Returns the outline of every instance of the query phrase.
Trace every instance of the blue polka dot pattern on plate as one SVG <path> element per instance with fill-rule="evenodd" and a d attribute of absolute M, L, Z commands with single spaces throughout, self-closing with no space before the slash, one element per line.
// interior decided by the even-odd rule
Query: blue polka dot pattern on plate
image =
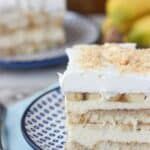
<path fill-rule="evenodd" d="M 24 123 L 23 125 L 26 133 L 28 139 L 31 143 L 36 145 L 38 147 L 43 150 L 63 150 L 64 148 L 64 144 L 66 140 L 66 136 L 65 119 L 64 106 L 64 102 L 63 97 L 58 87 L 55 89 L 42 96 L 32 104 L 26 113 L 24 117 Z"/>

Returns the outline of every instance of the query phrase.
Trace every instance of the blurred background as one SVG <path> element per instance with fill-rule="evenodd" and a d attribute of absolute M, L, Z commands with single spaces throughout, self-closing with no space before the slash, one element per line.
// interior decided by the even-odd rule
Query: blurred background
<path fill-rule="evenodd" d="M 27 143 L 19 137 L 23 138 L 20 130 L 20 122 L 23 112 L 32 101 L 29 97 L 35 94 L 38 95 L 40 90 L 49 88 L 55 84 L 58 86 L 58 73 L 64 72 L 68 60 L 66 56 L 65 49 L 76 44 L 101 44 L 107 42 L 132 42 L 136 43 L 138 48 L 150 48 L 150 0 L 0 0 L 0 102 L 6 106 L 8 114 L 6 120 L 8 134 L 7 138 L 8 144 L 10 150 L 18 150 L 22 149 L 27 150 L 26 146 L 18 147 Z M 13 138 L 15 134 L 17 138 Z"/>
<path fill-rule="evenodd" d="M 16 101 L 20 101 L 39 90 L 51 85 L 57 82 L 57 72 L 62 72 L 65 68 L 67 60 L 64 49 L 74 44 L 89 43 L 119 42 L 135 42 L 138 47 L 146 48 L 150 46 L 150 0 L 131 0 L 133 1 L 125 0 L 81 0 L 45 0 L 41 2 L 40 0 L 6 0 L 8 1 L 0 0 L 0 5 L 1 9 L 0 14 L 0 101 L 5 104 L 8 105 L 15 103 Z M 49 49 L 46 51 L 41 51 L 44 49 Z"/>

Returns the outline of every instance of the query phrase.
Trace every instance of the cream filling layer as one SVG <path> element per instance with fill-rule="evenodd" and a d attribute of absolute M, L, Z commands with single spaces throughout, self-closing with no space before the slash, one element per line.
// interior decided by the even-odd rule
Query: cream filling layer
<path fill-rule="evenodd" d="M 61 87 L 64 92 L 101 92 L 120 93 L 150 93 L 150 76 L 146 75 L 128 74 L 119 74 L 111 65 L 110 67 L 102 69 L 101 71 L 82 71 L 77 68 L 73 68 L 67 69 L 69 70 L 65 72 L 64 75 L 60 75 L 60 83 Z"/>
<path fill-rule="evenodd" d="M 109 129 L 105 130 L 101 130 L 96 128 L 91 127 L 87 127 L 83 125 L 79 125 L 77 126 L 69 126 L 68 139 L 71 141 L 73 141 L 90 148 L 92 148 L 97 142 L 102 141 L 106 141 L 123 142 L 131 142 L 146 143 L 150 143 L 150 132 L 144 132 L 138 133 L 140 132 L 121 132 L 117 130 L 113 129 L 114 130 Z"/>
<path fill-rule="evenodd" d="M 95 100 L 91 101 L 92 100 L 88 101 L 69 101 L 65 100 L 66 105 L 66 109 L 68 112 L 81 113 L 85 113 L 92 110 L 114 110 L 118 109 L 123 110 L 123 109 L 130 110 L 136 110 L 141 109 L 139 110 L 146 109 L 150 109 L 150 102 L 135 103 L 131 103 L 115 102 L 103 102 Z"/>

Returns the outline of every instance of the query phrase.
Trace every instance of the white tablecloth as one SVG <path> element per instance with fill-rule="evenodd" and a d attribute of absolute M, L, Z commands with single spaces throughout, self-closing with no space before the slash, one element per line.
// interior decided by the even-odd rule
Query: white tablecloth
<path fill-rule="evenodd" d="M 15 102 L 23 99 L 42 89 L 47 87 L 57 82 L 58 82 L 58 78 L 57 73 L 59 72 L 63 72 L 63 71 L 65 67 L 63 66 L 59 66 L 57 67 L 49 68 L 45 69 L 31 70 L 26 70 L 22 71 L 18 70 L 19 71 L 14 70 L 10 71 L 6 70 L 0 70 L 0 102 L 2 102 L 7 105 L 11 104 Z"/>

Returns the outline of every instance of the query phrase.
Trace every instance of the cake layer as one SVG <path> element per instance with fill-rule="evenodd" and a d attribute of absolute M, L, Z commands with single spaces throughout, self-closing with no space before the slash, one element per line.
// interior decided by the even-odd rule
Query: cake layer
<path fill-rule="evenodd" d="M 66 145 L 66 150 L 149 150 L 150 144 L 148 143 L 139 143 L 133 142 L 127 143 L 119 142 L 105 141 L 101 141 L 97 142 L 94 146 L 90 148 L 86 146 L 82 145 L 79 143 L 72 141 L 68 141 Z"/>
<path fill-rule="evenodd" d="M 73 113 L 69 112 L 67 114 L 68 126 L 73 124 L 74 125 L 82 124 L 86 126 L 94 125 L 100 128 L 101 129 L 107 130 L 108 128 L 111 129 L 117 129 L 123 131 L 140 131 L 138 132 L 145 131 L 150 131 L 150 110 L 148 109 L 146 110 L 102 110 L 90 111 L 84 114 Z"/>
<path fill-rule="evenodd" d="M 139 122 L 135 125 L 134 123 L 136 123 L 136 120 L 135 122 L 131 121 L 133 122 L 128 123 L 114 122 L 113 123 L 109 122 L 99 123 L 95 124 L 97 123 L 92 124 L 84 122 L 83 124 L 79 124 L 87 127 L 91 127 L 92 126 L 93 128 L 97 128 L 99 130 L 108 130 L 106 129 L 113 130 L 119 132 L 130 132 L 137 131 L 137 133 L 146 132 L 150 132 L 150 123 L 145 123 Z M 70 125 L 80 125 L 78 124 L 69 123 L 68 127 Z"/>
<path fill-rule="evenodd" d="M 66 108 L 68 112 L 81 113 L 85 113 L 92 110 L 135 110 L 150 109 L 150 104 L 149 102 L 135 103 L 121 102 L 117 102 L 105 101 L 103 102 L 95 100 L 91 101 L 92 100 L 84 101 L 67 101 L 66 99 Z"/>
<path fill-rule="evenodd" d="M 15 32 L 19 30 L 23 30 L 37 28 L 41 27 L 50 28 L 52 26 L 56 26 L 64 28 L 63 27 L 64 17 L 63 15 L 59 13 L 55 14 L 50 14 L 46 12 L 23 12 L 11 11 L 13 12 L 3 13 L 5 14 L 0 14 L 0 19 L 1 17 L 0 24 L 0 35 L 11 34 L 9 33 Z"/>
<path fill-rule="evenodd" d="M 86 147 L 92 148 L 94 145 L 100 141 L 107 141 L 120 142 L 131 143 L 129 142 L 142 143 L 150 143 L 150 132 L 148 131 L 137 132 L 137 131 L 130 132 L 130 131 L 123 132 L 119 131 L 116 129 L 110 129 L 108 128 L 107 130 L 99 129 L 101 128 L 94 126 L 96 125 L 91 126 L 81 125 L 72 125 L 68 126 L 68 140 L 77 142 Z"/>
<path fill-rule="evenodd" d="M 19 31 L 9 35 L 5 36 L 0 36 L 0 43 L 1 41 L 0 47 L 1 51 L 0 55 L 3 56 L 19 54 L 24 53 L 30 53 L 36 51 L 41 50 L 52 47 L 56 45 L 63 44 L 64 42 L 65 37 L 64 32 L 62 28 L 54 27 L 52 27 L 48 29 L 44 27 L 42 28 L 37 28 L 30 30 Z"/>
<path fill-rule="evenodd" d="M 103 92 L 136 93 L 149 93 L 150 91 L 150 53 L 150 49 L 136 50 L 132 48 L 130 49 L 126 49 L 118 46 L 106 45 L 101 46 L 95 45 L 81 45 L 79 46 L 75 46 L 67 50 L 67 53 L 69 57 L 69 63 L 66 71 L 60 78 L 60 83 L 63 91 L 66 92 L 99 92 L 99 91 Z"/>
<path fill-rule="evenodd" d="M 17 46 L 17 44 L 21 44 L 25 42 L 33 42 L 31 41 L 36 42 L 47 41 L 53 39 L 62 39 L 62 38 L 64 35 L 62 28 L 53 26 L 49 27 L 51 28 L 47 28 L 44 26 L 42 27 L 37 28 L 22 30 L 18 30 L 17 32 L 7 35 L 0 36 L 0 41 L 2 42 L 0 46 L 2 47 L 11 45 L 12 46 L 16 44 Z"/>
<path fill-rule="evenodd" d="M 65 43 L 65 36 L 64 21 L 66 6 L 66 1 L 64 0 L 49 0 L 43 1 L 27 0 L 21 0 L 17 1 L 15 0 L 11 0 L 11 1 L 4 3 L 0 3 L 0 52 L 0 56 L 4 56 L 20 54 L 29 54 L 35 51 L 41 50 L 48 49 L 54 46 L 58 46 Z"/>

